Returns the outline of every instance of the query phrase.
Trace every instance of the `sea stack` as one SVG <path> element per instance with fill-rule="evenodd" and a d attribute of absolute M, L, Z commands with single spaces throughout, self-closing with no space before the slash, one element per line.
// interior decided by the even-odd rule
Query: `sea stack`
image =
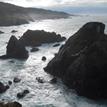
<path fill-rule="evenodd" d="M 61 78 L 64 83 L 70 88 L 75 89 L 78 95 L 97 100 L 98 99 L 103 99 L 107 98 L 107 84 L 106 86 L 107 80 L 107 35 L 105 34 L 104 33 L 105 26 L 103 23 L 97 22 L 91 22 L 87 23 L 78 31 L 68 39 L 64 46 L 60 48 L 58 54 L 48 63 L 47 67 L 44 68 L 45 71 L 56 77 Z"/>
<path fill-rule="evenodd" d="M 27 59 L 29 55 L 28 56 L 28 51 L 26 50 L 24 45 L 22 45 L 24 44 L 20 42 L 15 36 L 11 36 L 7 46 L 6 49 L 7 47 L 6 54 L 7 55 L 0 56 L 0 59 L 15 58 L 18 59 Z"/>

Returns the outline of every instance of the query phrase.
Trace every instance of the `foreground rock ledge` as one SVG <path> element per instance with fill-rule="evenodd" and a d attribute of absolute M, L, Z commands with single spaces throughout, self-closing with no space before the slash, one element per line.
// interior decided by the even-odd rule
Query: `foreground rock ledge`
<path fill-rule="evenodd" d="M 106 99 L 107 97 L 107 35 L 105 34 L 104 33 L 105 26 L 103 23 L 97 22 L 90 22 L 86 24 L 79 30 L 79 31 L 69 38 L 63 47 L 61 47 L 57 55 L 48 63 L 47 67 L 44 68 L 45 71 L 55 76 L 61 78 L 64 83 L 70 88 L 75 89 L 78 94 L 79 95 L 84 96 L 89 98 L 98 100 L 99 99 Z"/>
<path fill-rule="evenodd" d="M 54 33 L 56 32 L 47 32 L 43 30 L 33 30 L 35 31 L 31 30 L 26 31 L 23 35 L 23 36 L 18 40 L 26 46 L 39 46 L 44 43 L 51 43 L 64 41 L 66 38 L 65 37 L 61 37 L 61 35 L 59 34 Z"/>

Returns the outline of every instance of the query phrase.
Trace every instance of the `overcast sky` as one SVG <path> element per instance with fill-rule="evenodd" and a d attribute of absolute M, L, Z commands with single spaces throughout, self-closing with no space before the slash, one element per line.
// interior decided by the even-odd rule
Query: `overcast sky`
<path fill-rule="evenodd" d="M 17 5 L 25 6 L 26 7 L 30 6 L 37 7 L 52 7 L 57 6 L 55 7 L 60 6 L 74 6 L 72 7 L 79 6 L 107 6 L 107 0 L 0 0 L 0 1 L 13 3 Z"/>
<path fill-rule="evenodd" d="M 27 7 L 31 7 L 42 8 L 54 10 L 58 11 L 62 11 L 70 13 L 79 14 L 81 13 L 86 14 L 92 13 L 95 14 L 99 13 L 104 14 L 102 13 L 107 14 L 107 0 L 0 0 L 0 1 L 5 2 L 11 3 L 17 5 Z"/>

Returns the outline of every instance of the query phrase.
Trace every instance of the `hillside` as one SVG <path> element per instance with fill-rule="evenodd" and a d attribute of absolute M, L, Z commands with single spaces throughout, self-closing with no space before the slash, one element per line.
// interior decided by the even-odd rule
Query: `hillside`
<path fill-rule="evenodd" d="M 0 2 L 0 26 L 5 26 L 18 25 L 22 24 L 29 23 L 29 21 L 32 21 L 46 19 L 54 19 L 61 18 L 65 18 L 69 17 L 69 14 L 62 12 L 60 12 L 48 10 L 37 8 L 26 8 L 17 6 L 12 4 Z"/>

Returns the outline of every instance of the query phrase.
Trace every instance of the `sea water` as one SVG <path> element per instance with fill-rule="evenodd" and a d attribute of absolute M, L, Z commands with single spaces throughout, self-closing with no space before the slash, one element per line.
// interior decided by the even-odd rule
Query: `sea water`
<path fill-rule="evenodd" d="M 7 85 L 8 81 L 13 81 L 14 77 L 16 77 L 21 78 L 21 82 L 17 83 L 13 83 L 10 87 L 5 93 L 1 94 L 0 95 L 0 101 L 6 101 L 4 102 L 12 101 L 16 101 L 20 102 L 23 106 L 24 107 L 107 107 L 107 101 L 95 101 L 87 99 L 88 98 L 78 96 L 74 90 L 70 89 L 63 85 L 63 83 L 59 80 L 57 84 L 50 84 L 49 82 L 52 78 L 52 76 L 44 72 L 43 68 L 46 66 L 49 61 L 53 58 L 55 53 L 57 53 L 60 47 L 53 47 L 55 43 L 51 44 L 42 44 L 44 45 L 38 47 L 40 50 L 36 52 L 30 52 L 31 47 L 26 47 L 29 52 L 30 56 L 29 57 L 26 61 L 22 61 L 14 59 L 2 60 L 0 60 L 0 81 Z M 5 54 L 6 50 L 7 43 L 12 34 L 14 35 L 18 38 L 23 35 L 23 33 L 29 29 L 34 30 L 43 30 L 51 32 L 55 32 L 60 34 L 65 37 L 68 38 L 74 34 L 81 27 L 86 23 L 92 21 L 97 21 L 105 23 L 107 26 L 107 15 L 80 15 L 76 16 L 72 16 L 67 19 L 62 19 L 46 20 L 31 22 L 28 24 L 26 24 L 18 26 L 0 27 L 0 30 L 4 32 L 4 34 L 0 34 L 0 55 L 1 55 Z M 25 98 L 19 99 L 17 97 L 17 92 L 21 92 L 26 89 L 27 89 L 31 92 L 24 97 Z M 37 77 L 41 77 L 44 79 L 44 83 L 39 83 L 36 79 Z M 47 60 L 44 62 L 41 60 L 42 56 L 46 56 Z M 11 33 L 12 30 L 17 30 L 17 32 L 15 33 Z M 106 33 L 107 32 L 107 28 L 106 27 L 105 32 Z M 63 42 L 62 41 L 61 45 L 65 43 Z"/>

